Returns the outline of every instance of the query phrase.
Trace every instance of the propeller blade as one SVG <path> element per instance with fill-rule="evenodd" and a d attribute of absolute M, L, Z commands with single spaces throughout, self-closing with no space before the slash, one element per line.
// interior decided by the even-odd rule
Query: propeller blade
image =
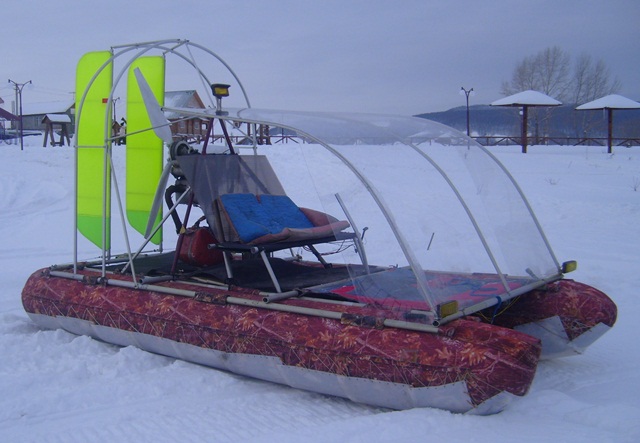
<path fill-rule="evenodd" d="M 149 238 L 155 226 L 157 216 L 162 206 L 163 201 L 162 201 L 167 182 L 170 175 L 172 165 L 169 160 L 164 168 L 160 178 L 158 187 L 156 191 L 150 212 L 148 221 L 145 233 L 145 238 Z"/>
<path fill-rule="evenodd" d="M 155 96 L 139 68 L 135 68 L 134 72 L 141 94 L 155 134 L 166 143 L 169 144 L 173 142 L 170 127 L 170 123 L 164 114 Z"/>

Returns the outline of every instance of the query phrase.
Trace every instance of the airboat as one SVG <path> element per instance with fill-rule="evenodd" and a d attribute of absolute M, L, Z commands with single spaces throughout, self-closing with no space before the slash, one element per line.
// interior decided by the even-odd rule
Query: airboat
<path fill-rule="evenodd" d="M 121 346 L 129 346 L 250 377 L 385 408 L 435 407 L 461 413 L 490 414 L 501 411 L 512 399 L 528 393 L 540 359 L 579 354 L 615 324 L 617 306 L 601 291 L 563 276 L 576 267 L 575 261 L 559 262 L 522 191 L 506 168 L 485 148 L 454 129 L 422 118 L 386 115 L 279 111 L 253 108 L 237 75 L 215 52 L 187 40 L 166 40 L 118 46 L 84 55 L 77 65 L 75 142 L 76 210 L 73 260 L 33 272 L 21 295 L 27 315 L 41 328 L 61 329 Z M 206 108 L 174 107 L 164 101 L 167 60 L 176 60 L 193 73 L 211 103 Z M 126 86 L 127 107 L 126 145 L 111 131 L 115 95 Z M 205 129 L 204 138 L 193 142 L 174 128 L 183 121 Z M 79 250 L 89 246 L 98 252 L 90 259 L 79 259 Z M 237 89 L 241 106 L 226 106 Z M 209 60 L 219 67 L 212 82 Z"/>

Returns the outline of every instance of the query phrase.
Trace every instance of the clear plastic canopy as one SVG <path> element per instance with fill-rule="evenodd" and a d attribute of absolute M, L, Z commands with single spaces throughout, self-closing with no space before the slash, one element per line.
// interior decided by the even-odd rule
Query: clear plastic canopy
<path fill-rule="evenodd" d="M 339 219 L 348 220 L 362 242 L 351 247 L 337 247 L 334 243 L 320 248 L 328 261 L 347 264 L 365 261 L 370 265 L 392 270 L 363 276 L 355 273 L 343 286 L 329 285 L 327 292 L 350 291 L 365 298 L 404 299 L 406 307 L 432 309 L 453 299 L 458 301 L 460 310 L 474 306 L 489 297 L 509 298 L 560 276 L 559 265 L 525 198 L 509 173 L 487 150 L 459 132 L 443 125 L 419 118 L 379 115 L 309 113 L 248 109 L 230 111 L 224 119 L 269 125 L 274 144 L 259 146 L 257 152 L 267 156 L 286 193 L 298 206 L 320 210 Z M 277 134 L 295 133 L 302 142 L 277 143 Z"/>

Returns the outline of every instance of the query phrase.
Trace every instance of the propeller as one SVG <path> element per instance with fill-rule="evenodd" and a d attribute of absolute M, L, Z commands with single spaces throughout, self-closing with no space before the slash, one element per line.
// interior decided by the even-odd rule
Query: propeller
<path fill-rule="evenodd" d="M 156 218 L 162 207 L 163 202 L 162 200 L 164 193 L 170 174 L 172 167 L 172 161 L 168 161 L 165 166 L 161 175 L 159 182 L 150 211 L 146 229 L 145 234 L 145 238 L 149 238 L 155 226 Z"/>
<path fill-rule="evenodd" d="M 167 144 L 171 144 L 173 140 L 170 128 L 170 123 L 164 114 L 155 96 L 139 68 L 135 68 L 134 72 L 141 94 L 144 103 L 152 125 L 155 134 Z"/>
<path fill-rule="evenodd" d="M 171 144 L 173 141 L 170 127 L 170 123 L 164 114 L 157 100 L 140 69 L 135 67 L 134 72 L 141 94 L 144 103 L 155 134 L 167 144 Z M 158 214 L 162 207 L 162 199 L 170 174 L 172 166 L 172 162 L 168 161 L 162 172 L 150 212 L 145 233 L 145 238 L 149 238 L 154 228 Z"/>

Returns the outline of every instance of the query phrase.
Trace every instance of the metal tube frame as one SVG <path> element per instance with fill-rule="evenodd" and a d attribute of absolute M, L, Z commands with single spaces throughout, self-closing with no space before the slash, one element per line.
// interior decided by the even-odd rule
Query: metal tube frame
<path fill-rule="evenodd" d="M 298 306 L 260 300 L 256 300 L 231 296 L 226 296 L 225 299 L 226 304 L 264 309 L 268 310 L 291 313 L 337 320 L 342 320 L 344 313 L 342 312 Z M 194 298 L 199 294 L 195 291 L 150 284 L 101 277 L 98 282 L 105 285 L 136 290 L 142 290 L 183 297 Z M 439 329 L 435 326 L 424 324 L 392 319 L 382 319 L 382 324 L 387 327 L 431 333 L 438 333 Z M 49 271 L 51 276 L 70 279 L 80 282 L 84 280 L 84 275 L 80 274 L 60 271 Z"/>

